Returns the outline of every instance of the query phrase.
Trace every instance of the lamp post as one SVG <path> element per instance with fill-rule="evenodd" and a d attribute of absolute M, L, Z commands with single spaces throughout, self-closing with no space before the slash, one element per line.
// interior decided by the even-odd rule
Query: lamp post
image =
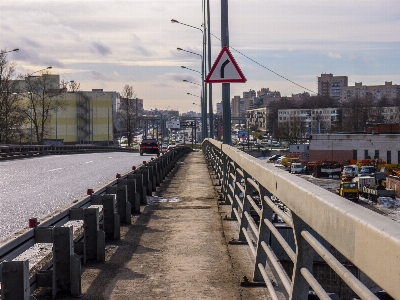
<path fill-rule="evenodd" d="M 201 94 L 201 100 L 202 110 L 201 108 L 202 114 L 202 125 L 203 139 L 208 136 L 207 135 L 207 110 L 206 95 L 204 79 L 204 62 L 203 55 L 190 51 L 185 50 L 181 48 L 177 48 L 178 51 L 182 51 L 199 56 L 201 59 L 201 73 L 200 71 L 202 86 L 201 84 L 202 89 Z M 184 67 L 187 69 L 192 70 L 186 67 Z"/>
<path fill-rule="evenodd" d="M 30 96 L 30 145 L 32 145 L 33 131 L 32 119 L 33 103 L 33 97 L 31 89 L 31 85 L 29 86 L 30 90 L 28 93 Z M 41 72 L 48 69 L 52 69 L 52 66 L 49 66 L 49 67 L 33 72 L 28 75 L 25 79 L 26 80 L 32 77 L 32 75 L 36 73 Z M 20 49 L 15 49 L 12 51 L 17 51 Z"/>
<path fill-rule="evenodd" d="M 19 48 L 17 48 L 12 50 L 6 51 L 2 52 L 4 51 L 2 51 L 1 50 L 0 55 L 12 52 L 18 52 L 19 50 Z"/>
<path fill-rule="evenodd" d="M 202 51 L 203 55 L 201 56 L 202 58 L 201 67 L 202 73 L 201 71 L 202 77 L 202 129 L 204 133 L 203 136 L 207 138 L 207 86 L 204 82 L 205 67 L 206 45 L 206 38 L 205 31 L 204 31 L 200 28 L 180 22 L 174 19 L 170 19 L 172 23 L 177 23 L 201 31 L 203 39 L 202 42 Z M 203 25 L 205 26 L 205 21 Z M 189 53 L 191 52 L 187 51 L 185 51 Z M 204 16 L 205 18 L 205 13 Z"/>
<path fill-rule="evenodd" d="M 201 86 L 200 84 L 189 81 L 185 80 L 182 81 L 185 82 L 191 83 L 196 85 Z"/>

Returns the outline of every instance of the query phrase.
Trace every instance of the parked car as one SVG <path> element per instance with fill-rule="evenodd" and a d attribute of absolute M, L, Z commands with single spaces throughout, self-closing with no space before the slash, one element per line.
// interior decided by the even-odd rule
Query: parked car
<path fill-rule="evenodd" d="M 159 146 L 156 139 L 143 139 L 140 145 L 139 151 L 141 156 L 144 154 L 158 154 L 160 153 Z"/>
<path fill-rule="evenodd" d="M 272 141 L 270 144 L 270 146 L 275 147 L 280 147 L 280 143 L 276 141 Z"/>
<path fill-rule="evenodd" d="M 267 160 L 273 162 L 278 160 L 282 155 L 276 154 L 278 155 L 273 155 Z"/>
<path fill-rule="evenodd" d="M 261 150 L 265 149 L 265 145 L 264 145 L 260 143 L 255 142 L 255 144 L 254 142 L 251 146 L 254 148 L 258 148 L 257 149 Z"/>

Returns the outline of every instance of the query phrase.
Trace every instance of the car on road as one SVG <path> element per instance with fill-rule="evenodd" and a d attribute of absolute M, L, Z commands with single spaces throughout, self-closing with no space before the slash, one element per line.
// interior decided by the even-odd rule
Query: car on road
<path fill-rule="evenodd" d="M 160 152 L 159 146 L 156 139 L 143 139 L 140 145 L 139 151 L 141 156 L 144 154 L 159 154 Z"/>
<path fill-rule="evenodd" d="M 169 145 L 168 146 L 166 152 L 167 152 L 173 149 L 174 148 L 176 148 L 176 145 L 175 144 L 171 144 Z"/>
<path fill-rule="evenodd" d="M 166 143 L 162 144 L 161 151 L 162 152 L 166 152 L 168 148 L 168 144 L 164 144 Z"/>

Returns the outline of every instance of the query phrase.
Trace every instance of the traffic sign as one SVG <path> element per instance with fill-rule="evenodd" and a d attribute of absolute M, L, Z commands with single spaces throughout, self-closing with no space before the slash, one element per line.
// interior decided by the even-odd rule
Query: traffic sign
<path fill-rule="evenodd" d="M 246 79 L 229 50 L 228 47 L 224 46 L 219 54 L 210 71 L 205 80 L 206 83 L 225 83 L 242 82 L 246 82 Z"/>

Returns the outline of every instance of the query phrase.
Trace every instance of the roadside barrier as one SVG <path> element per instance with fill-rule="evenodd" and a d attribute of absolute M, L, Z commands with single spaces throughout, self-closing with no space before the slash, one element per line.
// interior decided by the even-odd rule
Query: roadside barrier
<path fill-rule="evenodd" d="M 95 191 L 88 189 L 88 196 L 84 197 L 65 210 L 56 215 L 43 220 L 40 224 L 32 221 L 33 228 L 27 229 L 17 237 L 4 242 L 0 246 L 0 264 L 1 300 L 34 299 L 34 293 L 39 291 L 53 298 L 59 293 L 77 297 L 81 297 L 81 265 L 88 261 L 105 262 L 105 239 L 116 240 L 120 238 L 120 224 L 131 224 L 131 213 L 140 214 L 140 204 L 147 205 L 147 196 L 151 196 L 175 165 L 178 160 L 192 150 L 186 147 L 176 147 L 171 151 L 149 162 L 142 165 L 123 175 L 117 174 L 118 178 L 109 184 Z"/>
<path fill-rule="evenodd" d="M 362 299 L 379 299 L 371 290 L 375 288 L 382 288 L 393 297 L 400 295 L 399 275 L 400 263 L 398 256 L 400 252 L 400 228 L 399 224 L 384 216 L 377 214 L 296 176 L 257 159 L 235 148 L 207 138 L 203 143 L 203 151 L 213 175 L 221 184 L 220 198 L 223 204 L 230 205 L 231 210 L 224 220 L 235 220 L 238 228 L 237 239 L 230 241 L 232 245 L 247 244 L 253 259 L 253 278 L 242 281 L 242 285 L 266 285 L 272 299 L 278 299 L 278 291 L 290 299 L 307 299 L 311 288 L 320 299 L 330 299 L 328 293 L 336 293 L 343 299 L 349 299 L 358 296 Z"/>
<path fill-rule="evenodd" d="M 45 155 L 75 154 L 82 153 L 110 152 L 138 152 L 138 149 L 115 147 L 107 146 L 103 146 L 87 145 L 83 144 L 81 145 L 64 145 L 60 146 L 42 145 L 0 145 L 0 160 L 14 159 L 26 157 L 33 157 Z"/>

